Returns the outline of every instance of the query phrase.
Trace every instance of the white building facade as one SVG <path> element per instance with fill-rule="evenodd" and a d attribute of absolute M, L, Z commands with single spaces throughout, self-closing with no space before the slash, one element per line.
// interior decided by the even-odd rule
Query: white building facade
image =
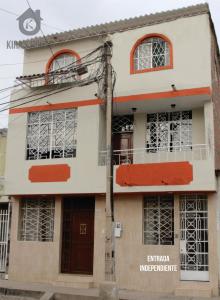
<path fill-rule="evenodd" d="M 216 170 L 220 168 L 217 146 L 219 100 L 218 96 L 219 80 L 218 48 L 210 14 L 207 4 L 182 9 L 58 34 L 46 38 L 53 50 L 53 56 L 44 38 L 37 38 L 20 43 L 25 50 L 23 75 L 19 79 L 24 85 L 12 96 L 9 122 L 6 169 L 6 193 L 13 201 L 11 242 L 9 266 L 9 280 L 43 282 L 80 287 L 98 286 L 104 279 L 105 197 L 106 186 L 105 177 L 106 169 L 105 102 L 103 98 L 102 71 L 102 46 L 107 39 L 113 42 L 111 62 L 114 70 L 113 123 L 114 199 L 115 221 L 122 225 L 122 235 L 116 238 L 116 278 L 119 288 L 182 295 L 192 295 L 192 288 L 195 296 L 218 295 L 218 243 L 217 234 L 219 230 L 217 211 L 219 198 L 217 191 Z M 176 265 L 176 271 L 140 271 L 140 265 Z M 169 256 L 169 262 L 148 262 L 148 256 Z M 79 69 L 87 59 L 86 55 L 91 55 L 91 59 L 85 70 Z M 91 84 L 89 75 L 98 77 L 99 81 Z M 90 84 L 78 86 L 85 77 Z M 96 54 L 88 54 L 97 49 Z"/>

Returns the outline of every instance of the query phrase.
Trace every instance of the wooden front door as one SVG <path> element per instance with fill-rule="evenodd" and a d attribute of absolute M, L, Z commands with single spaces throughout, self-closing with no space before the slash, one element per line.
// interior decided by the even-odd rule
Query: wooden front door
<path fill-rule="evenodd" d="M 75 198 L 77 199 L 66 197 L 63 201 L 63 225 L 62 248 L 61 273 L 78 274 L 93 274 L 93 258 L 94 236 L 94 211 L 95 203 L 94 198 Z"/>
<path fill-rule="evenodd" d="M 131 149 L 133 148 L 133 133 L 118 133 L 113 135 L 113 163 L 117 164 L 126 163 L 132 163 L 133 159 L 133 156 L 130 150 Z"/>

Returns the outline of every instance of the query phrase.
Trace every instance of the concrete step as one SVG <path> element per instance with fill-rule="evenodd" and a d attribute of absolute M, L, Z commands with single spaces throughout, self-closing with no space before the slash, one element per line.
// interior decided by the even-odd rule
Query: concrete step
<path fill-rule="evenodd" d="M 179 296 L 190 297 L 192 298 L 195 297 L 199 299 L 204 298 L 211 298 L 212 296 L 212 289 L 209 287 L 203 287 L 201 286 L 198 288 L 194 286 L 190 287 L 181 286 L 177 288 L 176 288 L 175 292 L 175 296 Z"/>
<path fill-rule="evenodd" d="M 43 295 L 45 293 L 38 291 L 24 290 L 20 289 L 16 289 L 10 288 L 0 287 L 0 299 L 23 300 L 36 300 L 40 299 Z"/>
<path fill-rule="evenodd" d="M 63 274 L 59 275 L 58 279 L 54 284 L 57 286 L 75 288 L 82 288 L 88 289 L 93 287 L 94 285 L 93 278 L 92 276 L 82 275 L 76 275 Z"/>

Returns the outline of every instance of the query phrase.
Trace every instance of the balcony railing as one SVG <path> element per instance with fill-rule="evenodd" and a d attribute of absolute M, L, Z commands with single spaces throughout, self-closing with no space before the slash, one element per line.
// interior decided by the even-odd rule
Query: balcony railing
<path fill-rule="evenodd" d="M 187 161 L 195 161 L 206 160 L 210 157 L 208 146 L 205 144 L 197 144 L 195 145 L 173 146 L 167 147 L 145 148 L 141 148 L 122 150 L 117 150 L 113 151 L 113 165 L 140 163 L 149 163 L 164 162 Z M 106 165 L 106 157 L 107 151 L 100 151 L 99 160 L 99 165 Z"/>

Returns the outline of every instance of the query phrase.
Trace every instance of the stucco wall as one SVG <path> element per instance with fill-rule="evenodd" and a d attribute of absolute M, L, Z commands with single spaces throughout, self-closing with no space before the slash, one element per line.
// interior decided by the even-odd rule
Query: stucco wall
<path fill-rule="evenodd" d="M 105 140 L 105 128 L 104 113 L 98 105 L 78 107 L 77 143 L 76 158 L 70 158 L 31 160 L 26 160 L 26 134 L 27 114 L 11 115 L 10 119 L 8 137 L 6 170 L 5 193 L 10 195 L 35 194 L 46 194 L 97 193 L 101 193 L 105 192 L 105 166 L 99 166 L 98 159 L 100 147 L 103 151 Z M 189 160 L 193 165 L 193 181 L 190 185 L 172 186 L 158 186 L 126 187 L 121 187 L 115 183 L 115 192 L 161 191 L 215 190 L 214 163 L 213 155 L 206 160 L 192 160 L 191 154 L 184 156 L 181 151 L 177 160 Z M 68 164 L 71 169 L 70 175 L 70 179 L 64 182 L 45 182 L 33 183 L 28 179 L 29 170 L 32 166 L 47 165 L 52 165 L 55 164 Z M 193 124 L 192 128 L 193 132 L 193 144 L 207 144 L 211 137 L 210 132 L 210 123 L 212 119 L 210 112 L 210 105 L 207 104 L 206 115 L 206 119 L 204 118 L 203 107 L 199 108 L 193 109 Z M 134 148 L 145 148 L 146 134 L 146 114 L 135 113 L 134 141 Z M 147 153 L 145 162 L 158 162 L 158 158 L 151 158 Z M 138 164 L 138 158 L 133 161 Z M 163 161 L 167 161 L 166 154 Z M 196 156 L 200 155 L 198 150 Z M 169 154 L 172 159 L 172 152 Z M 202 176 L 205 173 L 207 177 Z M 204 130 L 207 126 L 208 130 Z M 139 158 L 143 158 L 142 154 Z"/>
<path fill-rule="evenodd" d="M 181 282 L 179 270 L 179 241 L 180 237 L 179 232 L 179 196 L 175 195 L 174 208 L 174 224 L 175 236 L 174 245 L 170 246 L 144 245 L 142 240 L 143 220 L 143 196 L 119 195 L 115 197 L 115 222 L 121 222 L 123 229 L 122 236 L 116 239 L 116 276 L 119 287 L 123 289 L 127 289 L 144 290 L 149 292 L 174 293 L 175 289 L 185 285 L 187 287 L 194 285 L 194 289 L 199 289 L 199 285 L 195 282 Z M 31 282 L 32 281 L 55 282 L 59 279 L 60 265 L 60 244 L 61 242 L 60 229 L 62 225 L 61 216 L 61 201 L 57 197 L 56 202 L 55 233 L 54 242 L 50 243 L 40 242 L 27 242 L 17 241 L 19 204 L 17 199 L 13 203 L 12 232 L 9 275 L 9 279 L 14 280 Z M 104 279 L 104 248 L 105 226 L 105 200 L 104 196 L 97 196 L 95 208 L 94 243 L 94 270 L 92 278 L 94 286 L 98 286 L 100 282 Z M 215 194 L 209 194 L 208 199 L 209 255 L 210 275 L 210 282 L 203 283 L 206 287 L 212 289 L 213 295 L 217 295 L 218 285 L 218 266 L 216 263 L 217 248 L 216 231 L 216 221 L 215 217 L 216 209 L 216 199 Z M 170 256 L 169 264 L 178 265 L 178 272 L 140 272 L 139 269 L 140 264 L 147 264 L 147 255 L 166 255 Z M 74 276 L 72 276 L 72 282 L 74 282 Z"/>
<path fill-rule="evenodd" d="M 121 32 L 113 34 L 109 36 L 113 43 L 113 54 L 112 63 L 117 75 L 116 88 L 116 92 L 118 96 L 123 95 L 138 94 L 146 92 L 157 92 L 170 90 L 171 84 L 175 84 L 178 89 L 209 86 L 211 85 L 211 62 L 210 58 L 211 48 L 211 44 L 208 14 L 205 14 L 186 18 L 182 18 L 172 21 Z M 155 72 L 151 72 L 140 74 L 130 75 L 130 52 L 133 46 L 138 39 L 147 34 L 151 34 L 156 33 L 165 35 L 170 39 L 173 46 L 173 58 L 174 68 L 170 70 L 166 70 Z M 45 72 L 46 63 L 51 58 L 51 52 L 48 47 L 25 50 L 23 75 L 37 74 Z M 53 53 L 62 49 L 71 49 L 75 51 L 82 57 L 104 43 L 104 39 L 99 37 L 58 44 L 53 46 Z M 37 63 L 27 64 L 36 60 Z"/>

